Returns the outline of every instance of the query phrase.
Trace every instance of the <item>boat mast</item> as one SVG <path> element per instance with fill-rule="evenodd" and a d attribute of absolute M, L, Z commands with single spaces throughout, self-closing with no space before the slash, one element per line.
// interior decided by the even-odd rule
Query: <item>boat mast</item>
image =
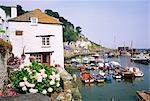
<path fill-rule="evenodd" d="M 116 38 L 114 34 L 114 61 L 116 61 Z"/>
<path fill-rule="evenodd" d="M 127 67 L 126 58 L 127 58 L 126 55 L 126 51 L 125 44 L 125 40 L 124 43 L 124 55 L 125 65 L 125 69 Z"/>
<path fill-rule="evenodd" d="M 133 39 L 131 42 L 131 57 L 133 57 Z"/>

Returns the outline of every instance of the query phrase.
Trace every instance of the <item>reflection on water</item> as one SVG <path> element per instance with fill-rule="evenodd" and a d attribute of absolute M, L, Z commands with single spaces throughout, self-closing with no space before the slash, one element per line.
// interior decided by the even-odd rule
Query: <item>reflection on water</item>
<path fill-rule="evenodd" d="M 110 81 L 109 81 L 102 83 L 96 83 L 96 82 L 92 84 L 84 84 L 83 82 L 79 83 L 79 89 L 81 93 L 83 100 L 84 101 L 111 101 L 113 98 L 116 101 L 137 101 L 136 92 L 138 90 L 145 90 L 150 91 L 149 81 L 150 79 L 150 65 L 146 65 L 134 63 L 130 63 L 130 61 L 127 61 L 127 63 L 123 62 L 125 58 L 124 57 L 120 57 L 115 60 L 121 63 L 123 67 L 128 66 L 135 66 L 139 68 L 140 68 L 140 70 L 144 72 L 144 77 L 135 77 L 130 79 L 126 78 L 117 79 L 113 79 Z M 98 71 L 93 71 L 96 72 Z"/>

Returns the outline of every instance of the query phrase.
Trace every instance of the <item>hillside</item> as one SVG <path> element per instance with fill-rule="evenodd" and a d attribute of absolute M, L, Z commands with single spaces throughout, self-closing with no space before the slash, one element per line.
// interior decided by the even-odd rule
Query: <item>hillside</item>
<path fill-rule="evenodd" d="M 64 27 L 63 28 L 63 38 L 64 40 L 62 41 L 67 42 L 71 42 L 71 41 L 75 42 L 80 39 L 79 37 L 82 32 L 83 35 L 82 30 L 83 29 L 79 26 L 75 26 L 69 21 L 60 15 L 59 14 L 58 12 L 55 12 L 49 9 L 46 9 L 45 12 L 47 14 L 50 16 L 52 16 L 58 19 L 59 19 L 59 21 L 63 23 Z M 30 11 L 26 11 L 19 5 L 17 5 L 17 16 L 24 14 L 25 13 Z M 0 6 L 1 9 L 2 7 L 3 11 L 4 9 L 6 13 L 9 17 L 10 16 L 11 10 L 9 6 Z M 94 45 L 98 46 L 100 45 L 95 44 L 97 43 L 92 42 Z"/>

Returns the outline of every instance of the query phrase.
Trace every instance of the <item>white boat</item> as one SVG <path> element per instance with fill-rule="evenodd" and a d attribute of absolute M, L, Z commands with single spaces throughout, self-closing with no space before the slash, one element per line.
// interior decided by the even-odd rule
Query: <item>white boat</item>
<path fill-rule="evenodd" d="M 89 63 L 89 58 L 88 57 L 84 57 L 83 59 L 82 57 L 82 62 L 86 64 Z"/>
<path fill-rule="evenodd" d="M 139 63 L 148 64 L 150 61 L 150 57 L 148 55 L 144 55 L 142 52 L 141 54 L 133 56 L 131 59 L 131 61 L 138 62 Z"/>
<path fill-rule="evenodd" d="M 141 72 L 139 68 L 135 67 L 130 67 L 129 70 L 130 72 L 134 73 L 135 78 L 136 77 L 140 77 L 144 76 L 144 73 L 142 71 Z"/>
<path fill-rule="evenodd" d="M 118 62 L 114 61 L 112 61 L 109 63 L 116 67 L 121 67 L 121 66 Z"/>
<path fill-rule="evenodd" d="M 88 79 L 84 79 L 84 82 L 87 83 L 93 83 L 94 81 L 94 79 L 92 78 Z"/>
<path fill-rule="evenodd" d="M 123 77 L 119 74 L 115 74 L 114 76 L 113 74 L 113 78 L 117 79 L 121 79 Z"/>
<path fill-rule="evenodd" d="M 135 77 L 140 77 L 144 76 L 144 73 L 142 71 L 138 71 L 140 72 L 135 73 Z"/>
<path fill-rule="evenodd" d="M 100 75 L 104 76 L 106 74 L 104 72 L 100 70 L 99 73 Z"/>

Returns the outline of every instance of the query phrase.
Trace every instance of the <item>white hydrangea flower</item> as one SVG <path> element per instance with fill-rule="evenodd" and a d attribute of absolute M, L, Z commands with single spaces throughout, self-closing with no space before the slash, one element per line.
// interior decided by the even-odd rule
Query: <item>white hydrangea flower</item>
<path fill-rule="evenodd" d="M 52 75 L 50 75 L 49 78 L 50 79 L 54 80 L 56 78 Z"/>
<path fill-rule="evenodd" d="M 41 73 L 36 73 L 36 77 L 39 78 L 37 77 L 41 77 Z"/>
<path fill-rule="evenodd" d="M 54 85 L 55 83 L 54 79 L 53 81 L 52 79 L 50 82 L 50 85 Z"/>
<path fill-rule="evenodd" d="M 47 77 L 47 74 L 43 74 L 42 77 L 45 78 Z"/>
<path fill-rule="evenodd" d="M 21 87 L 25 86 L 25 82 L 20 82 L 19 85 Z"/>
<path fill-rule="evenodd" d="M 37 93 L 38 91 L 38 89 L 32 89 L 32 93 Z"/>
<path fill-rule="evenodd" d="M 26 86 L 22 87 L 23 92 L 24 91 L 28 90 L 27 89 Z"/>
<path fill-rule="evenodd" d="M 53 88 L 49 87 L 48 90 L 48 92 L 52 92 L 53 90 Z"/>
<path fill-rule="evenodd" d="M 55 75 L 55 72 L 52 72 L 52 75 Z"/>
<path fill-rule="evenodd" d="M 29 89 L 29 92 L 32 93 L 37 93 L 38 91 L 38 89 L 34 89 L 33 88 Z"/>
<path fill-rule="evenodd" d="M 45 73 L 45 69 L 42 69 L 38 71 L 42 72 L 40 73 Z"/>
<path fill-rule="evenodd" d="M 37 78 L 37 82 L 42 82 L 42 77 L 38 77 L 40 78 Z"/>
<path fill-rule="evenodd" d="M 46 92 L 45 88 L 42 92 L 42 94 L 47 94 L 47 90 Z"/>
<path fill-rule="evenodd" d="M 59 87 L 60 85 L 59 81 L 56 85 L 56 87 Z"/>
<path fill-rule="evenodd" d="M 35 84 L 30 84 L 30 87 L 33 87 L 31 88 L 35 87 Z"/>
<path fill-rule="evenodd" d="M 27 78 L 25 77 L 22 79 L 25 81 L 27 81 Z"/>
<path fill-rule="evenodd" d="M 25 85 L 28 87 L 30 87 L 30 83 L 27 81 L 25 81 Z"/>

